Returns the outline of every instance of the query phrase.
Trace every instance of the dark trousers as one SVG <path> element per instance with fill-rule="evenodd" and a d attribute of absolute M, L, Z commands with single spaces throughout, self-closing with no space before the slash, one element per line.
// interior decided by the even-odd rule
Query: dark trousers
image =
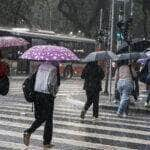
<path fill-rule="evenodd" d="M 148 94 L 146 101 L 148 104 L 150 100 L 150 85 L 147 84 L 146 87 Z"/>
<path fill-rule="evenodd" d="M 87 99 L 87 100 L 84 106 L 84 109 L 86 112 L 93 103 L 93 117 L 97 117 L 96 118 L 98 117 L 99 109 L 99 91 L 94 92 L 88 91 L 86 91 Z"/>
<path fill-rule="evenodd" d="M 147 97 L 147 98 L 146 102 L 149 103 L 150 99 L 150 92 Z"/>
<path fill-rule="evenodd" d="M 48 94 L 38 93 L 36 97 L 36 99 L 34 103 L 35 113 L 35 120 L 32 124 L 30 128 L 25 131 L 26 132 L 31 134 L 45 122 L 44 131 L 43 139 L 43 143 L 44 145 L 49 144 L 51 143 L 53 130 L 53 117 L 54 101 L 54 97 L 53 97 Z"/>

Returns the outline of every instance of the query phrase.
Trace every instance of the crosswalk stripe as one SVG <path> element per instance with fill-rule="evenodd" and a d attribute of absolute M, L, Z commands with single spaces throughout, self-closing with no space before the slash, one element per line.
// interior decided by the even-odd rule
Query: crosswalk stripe
<path fill-rule="evenodd" d="M 18 150 L 18 149 L 21 150 L 21 149 L 24 150 L 22 149 L 27 150 L 43 150 L 42 146 L 40 149 L 40 147 L 32 146 L 32 145 L 27 148 L 24 144 L 16 143 L 12 142 L 0 141 L 0 147 L 2 148 L 13 149 L 11 148 Z M 54 150 L 56 149 L 51 149 Z"/>
<path fill-rule="evenodd" d="M 113 114 L 101 113 L 100 115 L 100 119 L 106 119 L 104 120 L 108 119 L 112 119 L 110 120 L 114 119 L 112 120 L 116 121 L 114 120 L 119 121 L 129 121 L 133 123 L 140 124 L 144 124 L 146 123 L 149 127 L 150 123 L 146 121 L 140 121 L 138 120 L 136 121 L 132 119 L 128 119 L 120 118 L 117 117 Z M 70 115 L 73 117 L 79 117 L 79 115 L 77 113 L 73 112 L 66 112 L 65 110 L 63 111 L 61 110 L 60 112 L 60 109 L 55 109 L 54 113 L 56 114 L 54 115 L 61 115 L 65 116 Z M 17 110 L 19 108 L 14 109 L 16 110 L 9 110 L 9 113 L 14 113 L 22 115 L 20 114 L 26 114 L 26 112 L 21 111 L 23 112 L 21 112 Z M 8 110 L 5 109 L 7 108 L 0 108 L 0 111 L 2 111 L 6 113 L 7 115 Z M 33 112 L 29 111 L 27 113 L 31 115 L 33 115 Z M 89 113 L 88 115 L 87 113 L 87 117 L 90 117 Z"/>
<path fill-rule="evenodd" d="M 108 150 L 114 149 L 116 150 L 120 150 L 120 147 L 115 146 L 105 145 L 97 143 L 86 142 L 82 141 L 82 142 L 80 141 L 68 139 L 62 138 L 58 138 L 54 137 L 53 139 L 54 143 L 57 142 L 55 143 L 59 143 L 63 144 L 61 143 L 70 144 L 75 146 L 79 146 L 87 148 L 103 149 Z M 0 135 L 5 135 L 9 136 L 14 137 L 22 138 L 22 133 L 13 131 L 8 131 L 6 132 L 5 130 L 1 130 L 0 128 Z M 40 135 L 33 134 L 32 139 L 39 140 L 43 139 L 42 138 L 42 136 Z M 130 149 L 126 148 L 121 147 L 122 150 L 128 150 Z"/>
<path fill-rule="evenodd" d="M 122 120 L 129 121 L 135 123 L 144 123 L 149 124 L 150 119 L 142 116 L 142 117 L 127 116 L 129 117 L 127 118 L 118 118 L 114 113 L 110 113 L 100 112 L 100 117 L 104 119 L 113 119 L 117 121 L 124 121 Z M 15 107 L 15 109 L 21 110 L 22 111 L 26 111 L 30 112 L 31 110 L 31 105 L 21 104 L 23 105 L 19 104 L 16 104 L 16 106 L 12 106 L 6 105 L 2 107 L 0 105 L 0 110 L 3 109 L 11 109 Z M 69 113 L 73 115 L 76 114 L 76 116 L 79 116 L 81 111 L 81 110 L 76 109 L 74 110 L 68 107 L 68 108 L 61 107 L 57 106 L 57 107 L 53 109 L 56 111 L 58 111 L 62 113 L 64 112 L 69 114 Z M 90 110 L 87 115 L 88 116 L 92 114 L 92 113 Z M 141 120 L 140 120 L 138 119 L 143 119 Z M 132 119 L 134 118 L 135 120 Z M 146 120 L 142 120 L 144 119 Z"/>
<path fill-rule="evenodd" d="M 54 120 L 55 123 L 63 125 L 63 124 L 68 126 L 71 125 L 69 126 L 80 127 L 86 128 L 97 129 L 101 130 L 104 129 L 102 130 L 112 131 L 116 131 L 119 129 L 116 127 L 108 127 L 95 125 L 89 124 L 74 123 L 69 122 L 69 123 L 64 121 L 60 121 Z M 144 131 L 140 131 L 131 129 L 127 129 L 121 128 L 120 127 L 119 132 L 129 133 L 145 135 L 150 136 L 150 132 Z M 34 120 L 34 118 L 30 117 L 31 120 Z M 5 122 L 0 121 L 1 124 Z M 32 114 L 31 112 L 30 114 Z M 62 115 L 64 115 L 63 113 Z M 10 116 L 9 118 L 11 118 Z"/>
<path fill-rule="evenodd" d="M 67 132 L 67 134 L 71 134 L 79 136 L 85 136 L 97 138 L 113 139 L 115 142 L 115 140 L 125 142 L 130 142 L 132 140 L 137 141 L 133 143 L 135 143 L 150 144 L 150 141 L 138 139 L 136 138 L 122 137 L 118 136 L 108 135 L 93 133 L 86 132 L 76 131 L 64 129 L 54 128 L 54 132 L 66 134 Z M 11 123 L 11 126 L 23 128 L 26 128 L 28 124 L 17 123 L 13 123 L 12 125 Z M 8 125 L 9 127 L 10 123 L 11 122 L 5 121 L 0 121 L 0 124 L 3 125 Z M 37 130 L 41 129 L 40 130 L 44 128 L 42 127 L 41 127 Z"/>
<path fill-rule="evenodd" d="M 34 119 L 31 117 L 23 116 L 22 118 L 22 116 L 8 115 L 4 114 L 0 114 L 0 117 L 4 117 L 10 119 L 17 119 L 17 120 L 21 119 L 31 121 Z M 54 115 L 54 117 L 59 117 L 61 118 L 74 119 L 72 118 L 61 115 Z M 145 125 L 139 127 L 148 128 L 150 129 L 149 126 L 143 126 Z M 54 121 L 55 123 L 59 123 L 60 122 L 55 119 Z M 100 123 L 104 121 L 98 120 L 99 124 Z M 96 127 L 100 129 L 100 127 L 98 126 L 94 126 Z M 124 125 L 122 122 L 122 124 L 120 123 L 117 124 Z M 76 120 L 81 121 L 79 118 Z M 108 122 L 111 123 L 109 121 L 105 121 L 108 123 Z M 144 135 L 150 134 L 149 133 L 148 131 L 147 134 Z M 74 125 L 77 125 L 75 122 Z M 114 123 L 112 122 L 112 124 L 116 124 Z M 68 122 L 70 122 L 69 119 Z M 62 122 L 65 123 L 65 121 Z M 91 127 L 91 125 L 88 126 Z M 134 125 L 131 126 L 134 127 Z M 119 128 L 120 130 L 122 129 L 120 128 Z M 90 119 L 89 121 L 91 121 Z M 112 129 L 113 131 L 113 128 Z"/>

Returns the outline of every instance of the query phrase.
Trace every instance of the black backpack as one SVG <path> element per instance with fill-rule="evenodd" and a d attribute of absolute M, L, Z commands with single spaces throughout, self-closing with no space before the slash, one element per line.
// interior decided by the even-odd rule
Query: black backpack
<path fill-rule="evenodd" d="M 24 96 L 27 102 L 34 102 L 36 94 L 34 90 L 35 79 L 36 77 L 36 73 L 33 74 L 27 78 L 25 80 L 22 86 L 23 90 Z"/>
<path fill-rule="evenodd" d="M 0 94 L 4 96 L 5 95 L 9 92 L 9 78 L 6 76 L 0 79 Z"/>

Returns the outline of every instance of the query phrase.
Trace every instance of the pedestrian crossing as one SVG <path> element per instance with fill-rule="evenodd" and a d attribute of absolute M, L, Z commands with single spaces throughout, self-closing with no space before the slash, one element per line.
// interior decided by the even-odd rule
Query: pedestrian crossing
<path fill-rule="evenodd" d="M 137 114 L 130 116 L 126 118 L 118 118 L 114 111 L 101 111 L 99 119 L 95 121 L 92 118 L 92 110 L 89 110 L 84 121 L 80 119 L 80 112 L 82 106 L 77 106 L 69 104 L 66 100 L 59 97 L 55 100 L 54 117 L 54 132 L 53 137 L 54 149 L 63 150 L 130 150 L 134 149 L 143 150 L 150 150 L 150 120 L 149 116 L 137 115 Z M 0 101 L 0 150 L 7 150 L 12 149 L 14 150 L 19 149 L 23 150 L 28 148 L 23 145 L 22 138 L 22 134 L 25 129 L 31 124 L 34 119 L 32 110 L 32 106 L 30 103 L 26 103 L 23 97 L 8 96 L 4 97 L 0 96 Z M 28 149 L 38 150 L 42 149 L 42 145 L 43 125 L 32 135 L 31 140 L 31 144 Z"/>

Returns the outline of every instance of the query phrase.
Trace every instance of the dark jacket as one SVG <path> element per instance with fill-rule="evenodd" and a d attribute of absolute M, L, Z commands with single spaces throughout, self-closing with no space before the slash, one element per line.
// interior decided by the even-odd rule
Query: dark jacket
<path fill-rule="evenodd" d="M 102 90 L 101 83 L 101 81 L 104 77 L 104 72 L 101 67 L 96 64 L 96 62 L 90 62 L 92 63 L 88 63 L 85 67 L 82 72 L 81 78 L 84 79 L 85 79 L 84 85 L 83 89 L 87 91 L 96 92 L 98 92 Z"/>

